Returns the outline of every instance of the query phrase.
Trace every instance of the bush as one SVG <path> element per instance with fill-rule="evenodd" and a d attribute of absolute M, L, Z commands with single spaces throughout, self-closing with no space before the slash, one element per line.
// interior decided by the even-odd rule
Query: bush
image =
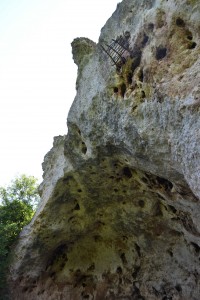
<path fill-rule="evenodd" d="M 13 244 L 16 240 L 23 227 L 29 223 L 34 215 L 35 209 L 39 201 L 38 188 L 37 179 L 32 176 L 21 175 L 21 176 L 14 179 L 8 187 L 0 187 L 0 197 L 1 201 L 0 208 L 0 268 L 0 299 L 5 299 L 6 281 L 6 275 L 8 268 L 10 251 Z"/>

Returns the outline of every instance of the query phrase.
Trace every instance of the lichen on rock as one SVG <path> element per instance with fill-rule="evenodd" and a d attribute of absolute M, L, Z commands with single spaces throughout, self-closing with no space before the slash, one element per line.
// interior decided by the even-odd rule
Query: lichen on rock
<path fill-rule="evenodd" d="M 200 296 L 200 203 L 200 121 L 199 117 L 200 91 L 199 57 L 200 53 L 200 2 L 196 1 L 123 0 L 102 29 L 98 45 L 85 38 L 76 39 L 72 44 L 74 61 L 78 66 L 77 93 L 68 116 L 68 135 L 55 138 L 53 147 L 46 156 L 43 164 L 44 172 L 44 180 L 40 188 L 42 200 L 39 208 L 32 222 L 22 232 L 14 250 L 9 281 L 12 300 L 39 299 L 71 299 L 75 300 L 86 299 L 146 299 L 198 300 Z M 116 67 L 101 45 L 108 45 L 126 32 L 130 32 L 129 51 L 123 51 L 122 65 Z"/>
<path fill-rule="evenodd" d="M 81 76 L 84 66 L 88 63 L 89 59 L 94 51 L 95 49 L 96 44 L 94 42 L 87 38 L 76 38 L 72 43 L 72 50 L 73 58 L 75 63 L 78 67 L 78 74 L 77 79 L 76 86 L 78 86 L 78 82 Z"/>

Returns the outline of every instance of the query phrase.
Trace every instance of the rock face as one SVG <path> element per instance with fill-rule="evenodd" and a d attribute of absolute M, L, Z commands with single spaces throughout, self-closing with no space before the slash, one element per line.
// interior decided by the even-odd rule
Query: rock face
<path fill-rule="evenodd" d="M 200 120 L 199 116 L 200 104 L 200 0 L 125 0 L 118 5 L 116 10 L 103 28 L 97 45 L 86 38 L 79 38 L 72 43 L 74 60 L 78 65 L 77 94 L 68 116 L 68 136 L 55 138 L 53 147 L 45 157 L 43 165 L 44 173 L 44 180 L 41 186 L 41 204 L 31 224 L 24 229 L 15 250 L 10 277 L 11 300 L 35 299 L 70 299 L 74 300 L 87 299 L 135 299 L 140 300 L 167 299 L 178 300 L 200 299 Z"/>

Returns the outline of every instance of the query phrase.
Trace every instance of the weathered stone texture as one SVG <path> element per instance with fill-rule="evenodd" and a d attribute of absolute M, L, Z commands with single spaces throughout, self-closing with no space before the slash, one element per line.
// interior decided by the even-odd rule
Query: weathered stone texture
<path fill-rule="evenodd" d="M 53 149 L 46 155 L 43 166 L 44 170 L 44 180 L 41 186 L 42 202 L 31 224 L 25 228 L 16 247 L 11 268 L 10 284 L 12 299 L 54 299 L 96 299 L 179 300 L 200 299 L 200 163 L 200 120 L 199 116 L 200 104 L 200 2 L 193 0 L 162 0 L 125 0 L 118 5 L 116 10 L 103 28 L 97 45 L 86 38 L 79 38 L 72 43 L 74 60 L 78 65 L 77 94 L 68 116 L 68 136 L 55 138 Z M 112 66 L 111 58 L 102 50 L 101 45 L 108 45 L 126 31 L 130 32 L 129 49 L 124 52 L 121 66 Z"/>

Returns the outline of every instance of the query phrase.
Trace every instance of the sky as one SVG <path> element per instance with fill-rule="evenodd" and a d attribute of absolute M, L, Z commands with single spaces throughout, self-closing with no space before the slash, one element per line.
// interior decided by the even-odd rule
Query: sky
<path fill-rule="evenodd" d="M 32 175 L 42 181 L 42 164 L 44 156 L 52 147 L 54 136 L 67 134 L 66 117 L 75 96 L 75 87 L 77 68 L 73 61 L 71 51 L 71 43 L 75 37 L 88 37 L 97 43 L 101 28 L 112 14 L 121 0 L 40 0 L 0 0 L 0 140 L 0 186 L 7 186 L 13 178 L 21 174 Z"/>

